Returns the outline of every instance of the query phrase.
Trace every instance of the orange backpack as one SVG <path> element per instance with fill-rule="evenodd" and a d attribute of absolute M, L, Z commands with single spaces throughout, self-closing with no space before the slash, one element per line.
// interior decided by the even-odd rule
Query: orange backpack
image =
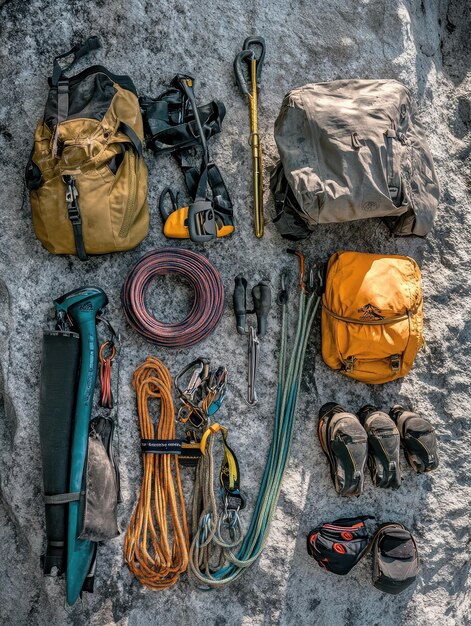
<path fill-rule="evenodd" d="M 417 354 L 423 343 L 423 302 L 420 270 L 416 262 L 407 256 L 382 255 L 343 251 L 333 254 L 328 263 L 326 284 L 322 302 L 322 356 L 327 365 L 347 376 L 371 384 L 384 383 L 405 376 L 410 370 Z"/>

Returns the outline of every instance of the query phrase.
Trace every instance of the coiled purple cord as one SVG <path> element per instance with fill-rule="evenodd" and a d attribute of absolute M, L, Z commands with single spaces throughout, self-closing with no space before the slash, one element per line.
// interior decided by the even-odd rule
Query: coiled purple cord
<path fill-rule="evenodd" d="M 219 273 L 212 263 L 202 254 L 189 250 L 178 248 L 163 248 L 147 253 L 133 266 L 126 278 L 123 286 L 122 299 L 125 314 L 129 323 L 135 330 L 149 341 L 161 347 L 178 348 L 193 346 L 208 337 L 214 330 L 222 315 L 224 303 L 224 290 Z M 181 321 L 173 323 L 163 323 L 152 317 L 146 309 L 145 300 L 147 290 L 154 277 L 175 273 L 187 280 L 193 289 L 194 299 L 189 314 Z"/>

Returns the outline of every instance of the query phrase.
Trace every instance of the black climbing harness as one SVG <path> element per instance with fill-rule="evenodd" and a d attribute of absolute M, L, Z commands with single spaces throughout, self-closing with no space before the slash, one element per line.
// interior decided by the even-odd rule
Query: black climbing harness
<path fill-rule="evenodd" d="M 148 145 L 156 155 L 172 153 L 181 167 L 192 201 L 188 207 L 177 208 L 178 197 L 168 187 L 164 189 L 160 197 L 159 206 L 164 222 L 164 234 L 169 237 L 184 238 L 190 237 L 194 242 L 206 242 L 233 232 L 233 207 L 229 194 L 219 169 L 211 159 L 207 143 L 210 137 L 220 132 L 222 122 L 226 112 L 224 105 L 217 100 L 198 107 L 195 98 L 193 77 L 179 74 L 173 80 L 169 89 L 156 98 L 142 97 L 140 102 L 145 122 L 146 132 L 149 137 Z M 195 148 L 199 147 L 202 153 L 200 168 L 194 167 Z M 170 211 L 166 205 L 168 195 L 172 206 Z M 179 210 L 185 214 L 178 215 Z M 208 186 L 211 193 L 208 197 Z"/>

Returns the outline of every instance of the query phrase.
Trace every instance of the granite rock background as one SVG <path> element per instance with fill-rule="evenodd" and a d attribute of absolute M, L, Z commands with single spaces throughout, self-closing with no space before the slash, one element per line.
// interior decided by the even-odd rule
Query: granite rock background
<path fill-rule="evenodd" d="M 462 0 L 328 0 L 321 3 L 301 0 L 209 0 L 201 4 L 182 0 L 5 1 L 0 6 L 0 623 L 13 625 L 100 624 L 139 626 L 158 622 L 248 626 L 267 624 L 336 626 L 463 625 L 471 623 L 469 516 L 471 508 L 470 411 L 470 209 L 469 205 L 471 105 L 471 34 L 469 5 Z M 321 362 L 319 328 L 314 328 L 308 350 L 291 459 L 266 551 L 246 575 L 227 589 L 209 594 L 190 588 L 185 579 L 168 591 L 153 594 L 132 579 L 121 557 L 124 532 L 138 494 L 141 472 L 136 415 L 130 381 L 134 369 L 150 354 L 158 355 L 174 373 L 201 353 L 229 367 L 231 387 L 218 419 L 228 425 L 242 465 L 243 487 L 248 497 L 247 524 L 254 503 L 272 430 L 277 369 L 280 313 L 275 305 L 262 355 L 259 406 L 250 410 L 245 403 L 245 341 L 236 335 L 230 303 L 234 275 L 243 270 L 251 283 L 269 277 L 276 292 L 281 271 L 288 267 L 295 285 L 294 261 L 282 252 L 286 246 L 270 223 L 261 242 L 252 233 L 247 105 L 234 86 L 231 63 L 247 35 L 263 34 L 268 47 L 259 107 L 265 157 L 266 214 L 273 212 L 267 176 L 277 157 L 272 126 L 285 92 L 304 83 L 350 77 L 399 79 L 412 88 L 428 135 L 443 192 L 435 229 L 427 239 L 392 239 L 380 221 L 319 227 L 302 247 L 312 261 L 322 261 L 339 248 L 412 255 L 421 265 L 425 298 L 425 330 L 428 347 L 407 379 L 373 388 L 336 376 Z M 53 57 L 89 34 L 99 34 L 104 48 L 76 66 L 78 71 L 94 61 L 133 78 L 140 93 L 157 95 L 178 71 L 195 74 L 200 103 L 218 97 L 228 106 L 222 134 L 211 142 L 214 158 L 221 166 L 236 207 L 237 233 L 232 239 L 208 246 L 205 251 L 222 273 L 227 299 L 223 320 L 212 337 L 194 350 L 154 350 L 126 326 L 119 300 L 120 287 L 130 265 L 146 251 L 165 245 L 155 201 L 164 185 L 183 186 L 173 160 L 145 154 L 150 172 L 151 235 L 134 251 L 91 260 L 86 264 L 48 254 L 34 237 L 23 176 L 35 124 L 42 114 Z M 121 537 L 100 548 L 95 593 L 65 612 L 63 580 L 42 577 L 39 563 L 44 537 L 37 407 L 42 329 L 50 326 L 52 299 L 85 283 L 104 287 L 110 299 L 109 317 L 121 333 L 123 355 L 120 369 L 119 450 L 125 502 L 119 510 Z M 375 490 L 367 476 L 365 493 L 358 499 L 340 499 L 335 493 L 315 432 L 316 414 L 321 404 L 334 399 L 355 411 L 367 401 L 387 409 L 398 400 L 427 416 L 439 432 L 441 465 L 432 475 L 416 476 L 403 460 L 404 483 L 397 492 Z M 403 522 L 417 536 L 423 568 L 416 586 L 395 598 L 372 588 L 369 556 L 345 578 L 325 573 L 305 554 L 305 534 L 318 522 L 361 513 Z M 155 290 L 155 309 L 162 319 L 177 319 L 188 305 L 189 294 L 163 279 Z M 191 474 L 183 474 L 188 493 Z"/>

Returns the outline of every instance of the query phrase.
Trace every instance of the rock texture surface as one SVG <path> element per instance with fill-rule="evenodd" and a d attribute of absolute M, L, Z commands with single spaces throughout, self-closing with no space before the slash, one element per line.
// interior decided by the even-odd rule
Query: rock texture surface
<path fill-rule="evenodd" d="M 321 4 L 302 1 L 260 0 L 189 2 L 185 0 L 60 2 L 7 0 L 0 5 L 1 50 L 0 75 L 0 198 L 0 621 L 5 624 L 116 624 L 138 626 L 159 622 L 228 625 L 426 625 L 459 626 L 471 623 L 469 517 L 471 508 L 469 407 L 470 311 L 470 209 L 469 205 L 471 105 L 471 33 L 467 3 L 457 0 L 327 0 Z M 373 388 L 338 377 L 321 362 L 319 327 L 314 328 L 309 346 L 291 458 L 267 548 L 262 557 L 241 580 L 225 590 L 208 595 L 190 588 L 185 580 L 169 591 L 154 594 L 136 584 L 122 561 L 122 536 L 100 548 L 96 593 L 85 598 L 84 605 L 65 612 L 63 580 L 42 577 L 39 562 L 44 536 L 38 428 L 38 387 L 42 330 L 49 325 L 52 299 L 87 282 L 103 287 L 109 295 L 111 321 L 122 331 L 123 357 L 120 372 L 119 451 L 125 501 L 118 516 L 124 532 L 137 497 L 141 472 L 136 416 L 130 382 L 133 371 L 149 353 L 158 355 L 174 373 L 201 353 L 229 366 L 231 383 L 220 420 L 228 425 L 243 468 L 243 486 L 249 500 L 246 523 L 254 504 L 272 428 L 279 333 L 279 312 L 274 308 L 269 336 L 263 347 L 259 406 L 249 410 L 245 403 L 245 342 L 235 333 L 230 300 L 234 275 L 242 270 L 253 282 L 269 276 L 276 291 L 281 270 L 294 264 L 280 252 L 286 246 L 270 224 L 261 243 L 252 234 L 247 106 L 233 83 L 232 62 L 247 35 L 264 34 L 268 48 L 259 108 L 265 153 L 266 213 L 274 210 L 268 191 L 268 172 L 277 159 L 272 126 L 285 92 L 304 83 L 350 77 L 392 77 L 412 87 L 427 131 L 443 192 L 434 233 L 426 239 L 393 240 L 379 221 L 321 227 L 303 247 L 312 259 L 323 260 L 338 249 L 407 254 L 417 259 L 423 271 L 427 352 L 419 357 L 413 372 L 405 380 Z M 206 247 L 205 251 L 221 272 L 228 296 L 224 317 L 214 336 L 195 350 L 172 352 L 152 349 L 126 326 L 118 294 L 128 267 L 144 252 L 165 244 L 155 201 L 164 184 L 183 185 L 173 161 L 146 156 L 150 171 L 151 234 L 137 250 L 81 263 L 75 259 L 50 256 L 34 237 L 23 176 L 35 124 L 42 114 L 53 56 L 89 34 L 100 34 L 104 48 L 78 67 L 97 61 L 117 73 L 131 74 L 140 92 L 157 95 L 177 71 L 195 74 L 200 101 L 219 97 L 229 108 L 222 134 L 212 142 L 213 157 L 221 165 L 237 209 L 237 234 L 230 240 Z M 336 496 L 314 431 L 319 405 L 334 399 L 355 410 L 368 401 L 387 409 L 398 400 L 430 417 L 440 437 L 441 467 L 429 476 L 416 476 L 403 461 L 404 483 L 396 493 L 374 490 L 368 477 L 364 496 L 348 501 Z M 324 573 L 305 553 L 305 535 L 316 523 L 358 513 L 374 514 L 379 521 L 400 520 L 417 535 L 423 567 L 416 587 L 397 597 L 387 596 L 371 587 L 369 558 L 365 558 L 345 579 Z M 188 303 L 173 296 L 173 285 L 162 280 L 154 302 L 160 318 L 176 318 Z M 189 490 L 190 474 L 183 477 Z"/>

